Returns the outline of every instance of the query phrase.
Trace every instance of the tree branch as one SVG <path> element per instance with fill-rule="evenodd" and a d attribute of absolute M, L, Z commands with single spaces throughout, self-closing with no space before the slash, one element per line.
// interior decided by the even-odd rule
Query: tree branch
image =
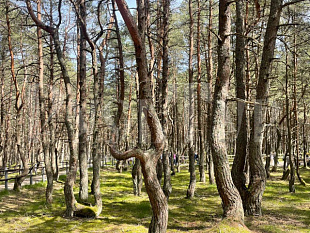
<path fill-rule="evenodd" d="M 143 158 L 144 154 L 142 150 L 137 148 L 132 149 L 124 152 L 123 153 L 117 150 L 113 145 L 109 144 L 108 145 L 110 149 L 111 155 L 116 159 L 121 160 L 125 160 L 130 158 L 135 157 L 141 160 Z"/>
<path fill-rule="evenodd" d="M 286 3 L 281 6 L 282 10 L 285 6 L 286 7 L 290 5 L 305 1 L 306 0 L 294 0 L 296 1 L 291 1 Z"/>
<path fill-rule="evenodd" d="M 44 30 L 45 31 L 51 34 L 52 36 L 54 33 L 54 28 L 44 24 L 41 20 L 38 19 L 33 10 L 31 5 L 30 0 L 26 0 L 26 3 L 28 11 L 31 17 L 37 26 Z"/>

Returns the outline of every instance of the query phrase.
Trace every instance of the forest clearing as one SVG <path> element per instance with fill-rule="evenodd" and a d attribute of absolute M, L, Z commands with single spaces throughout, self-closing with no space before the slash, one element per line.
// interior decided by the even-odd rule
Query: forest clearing
<path fill-rule="evenodd" d="M 0 184 L 4 189 L 0 195 L 1 231 L 49 232 L 145 232 L 154 233 L 177 232 L 309 232 L 310 132 L 310 0 L 207 0 L 0 0 Z"/>
<path fill-rule="evenodd" d="M 144 187 L 140 197 L 134 196 L 132 192 L 132 183 L 130 171 L 118 173 L 114 168 L 103 168 L 101 189 L 103 205 L 103 211 L 97 219 L 77 218 L 69 219 L 63 218 L 65 207 L 63 200 L 63 184 L 55 183 L 54 202 L 51 207 L 46 207 L 44 191 L 47 183 L 39 183 L 33 186 L 28 186 L 19 193 L 1 191 L 0 196 L 0 216 L 1 232 L 107 232 L 112 233 L 127 232 L 138 233 L 147 232 L 151 216 L 151 209 Z M 215 185 L 197 184 L 196 197 L 190 200 L 186 198 L 186 189 L 188 181 L 188 173 L 183 169 L 172 178 L 173 190 L 169 202 L 169 221 L 167 232 L 261 232 L 265 233 L 288 232 L 309 232 L 310 218 L 310 188 L 297 184 L 297 192 L 293 194 L 287 191 L 287 181 L 282 181 L 280 172 L 272 173 L 267 185 L 263 200 L 263 216 L 258 218 L 250 217 L 245 217 L 245 224 L 248 230 L 231 225 L 219 224 L 222 218 L 221 201 Z M 310 170 L 301 169 L 303 176 L 308 177 L 305 182 L 310 183 Z M 74 189 L 78 199 L 78 185 Z"/>

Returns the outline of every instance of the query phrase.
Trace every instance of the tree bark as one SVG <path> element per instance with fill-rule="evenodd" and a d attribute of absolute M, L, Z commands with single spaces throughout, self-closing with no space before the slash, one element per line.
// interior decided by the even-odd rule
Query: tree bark
<path fill-rule="evenodd" d="M 208 100 L 207 107 L 208 114 L 207 121 L 207 146 L 208 150 L 207 161 L 208 169 L 209 181 L 210 185 L 215 183 L 214 172 L 214 167 L 212 155 L 211 144 L 211 133 L 212 111 L 212 94 L 213 86 L 212 88 L 213 78 L 213 69 L 212 48 L 212 34 L 211 36 L 213 17 L 213 0 L 209 0 L 209 17 L 208 36 L 208 40 L 207 45 L 208 49 L 207 58 L 206 64 L 207 64 L 207 95 Z"/>
<path fill-rule="evenodd" d="M 45 106 L 44 83 L 44 66 L 43 55 L 42 34 L 41 29 L 37 26 L 38 49 L 39 65 L 39 99 L 40 111 L 41 133 L 41 142 L 43 150 L 45 166 L 46 175 L 47 179 L 46 196 L 46 203 L 51 204 L 53 200 L 52 194 L 53 192 L 53 175 L 51 163 L 51 157 L 49 151 L 49 144 L 47 138 L 48 138 L 47 133 L 48 125 Z M 37 8 L 38 20 L 41 20 L 41 0 L 37 0 Z"/>
<path fill-rule="evenodd" d="M 87 112 L 86 114 L 87 102 L 87 89 L 86 84 L 87 86 L 86 73 L 86 39 L 85 30 L 81 29 L 82 25 L 86 23 L 86 9 L 85 0 L 81 0 L 79 3 L 79 13 L 82 18 L 78 17 L 79 24 L 80 30 L 80 55 L 79 59 L 80 64 L 79 79 L 78 77 L 79 83 L 78 82 L 79 90 L 79 102 L 78 107 L 79 107 L 78 138 L 79 142 L 78 147 L 79 166 L 80 174 L 80 178 L 79 197 L 81 201 L 87 201 L 88 197 L 88 177 L 87 154 L 87 124 L 86 120 Z"/>
<path fill-rule="evenodd" d="M 168 204 L 167 199 L 163 191 L 157 178 L 156 169 L 156 165 L 163 151 L 165 144 L 164 134 L 152 100 L 152 92 L 151 81 L 147 69 L 147 64 L 144 34 L 139 33 L 141 32 L 145 32 L 145 10 L 142 2 L 138 1 L 137 5 L 138 7 L 138 28 L 125 1 L 123 0 L 116 0 L 117 5 L 132 38 L 135 48 L 136 62 L 138 67 L 139 85 L 139 100 L 148 125 L 151 137 L 151 148 L 144 152 L 139 149 L 128 151 L 122 154 L 115 153 L 110 146 L 112 154 L 115 158 L 124 160 L 133 157 L 140 159 L 146 188 L 152 208 L 153 215 L 151 223 L 149 228 L 149 232 L 166 232 L 168 219 Z"/>
<path fill-rule="evenodd" d="M 166 146 L 163 152 L 163 165 L 164 179 L 163 190 L 168 200 L 172 191 L 171 178 L 171 171 L 169 163 L 169 157 L 167 137 L 168 131 L 167 119 L 168 117 L 168 89 L 169 67 L 169 50 L 168 46 L 169 40 L 169 22 L 170 4 L 170 0 L 162 0 L 163 12 L 163 37 L 162 56 L 163 60 L 162 75 L 162 91 L 161 89 L 162 95 L 162 115 L 161 122 L 163 130 L 164 135 L 166 140 L 165 145 Z M 171 163 L 173 163 L 173 159 L 171 156 Z"/>
<path fill-rule="evenodd" d="M 282 9 L 282 4 L 283 0 L 271 0 L 270 12 L 267 24 L 266 33 L 265 33 L 263 50 L 260 67 L 258 81 L 256 88 L 256 102 L 254 106 L 253 121 L 252 131 L 251 132 L 249 146 L 250 184 L 249 185 L 245 209 L 247 215 L 262 215 L 261 208 L 262 197 L 265 189 L 266 181 L 266 175 L 262 158 L 262 146 L 264 126 L 263 121 L 266 111 L 264 107 L 266 105 L 269 91 L 269 82 L 271 66 L 271 63 L 273 59 L 278 27 Z"/>
<path fill-rule="evenodd" d="M 219 193 L 222 200 L 222 204 L 224 213 L 223 214 L 224 218 L 231 218 L 243 222 L 244 215 L 241 198 L 238 191 L 233 182 L 230 172 L 225 140 L 225 128 L 226 100 L 229 88 L 230 66 L 230 45 L 231 21 L 230 2 L 227 0 L 220 0 L 219 5 L 219 28 L 218 51 L 218 76 L 216 82 L 214 91 L 211 130 L 211 144 L 215 173 L 216 182 Z"/>
<path fill-rule="evenodd" d="M 235 157 L 233 162 L 232 171 L 232 176 L 234 183 L 240 194 L 243 201 L 245 201 L 246 189 L 246 183 L 245 168 L 247 153 L 247 146 L 248 142 L 247 133 L 247 127 L 246 106 L 245 102 L 246 98 L 245 85 L 244 81 L 245 79 L 245 47 L 246 45 L 244 37 L 245 30 L 244 19 L 244 2 L 245 1 L 241 0 L 236 2 L 236 40 L 235 63 L 235 74 L 236 86 L 237 108 L 237 129 L 236 148 Z"/>
<path fill-rule="evenodd" d="M 198 0 L 197 3 L 197 55 L 197 72 L 198 70 L 197 79 L 197 113 L 198 123 L 199 151 L 200 156 L 199 157 L 199 164 L 200 182 L 205 183 L 206 178 L 205 177 L 205 156 L 203 132 L 203 124 L 202 107 L 201 86 L 201 64 L 200 43 L 200 34 L 201 32 L 200 27 L 201 9 L 200 4 L 200 0 Z"/>
<path fill-rule="evenodd" d="M 65 102 L 65 125 L 67 130 L 69 146 L 70 157 L 69 166 L 69 172 L 68 172 L 64 187 L 65 199 L 66 206 L 65 217 L 73 217 L 74 212 L 75 208 L 75 202 L 76 202 L 73 190 L 74 185 L 76 177 L 77 169 L 77 154 L 75 151 L 73 144 L 75 143 L 73 134 L 74 134 L 73 126 L 72 121 L 72 91 L 71 86 L 70 79 L 63 55 L 63 51 L 61 47 L 59 38 L 59 34 L 58 30 L 60 25 L 57 25 L 56 28 L 48 26 L 42 23 L 42 21 L 38 20 L 34 13 L 31 5 L 30 0 L 26 0 L 27 8 L 30 15 L 33 20 L 37 26 L 51 34 L 53 38 L 55 48 L 57 56 L 60 66 L 62 74 L 63 79 L 65 84 L 66 97 Z"/>
<path fill-rule="evenodd" d="M 8 30 L 8 44 L 10 55 L 10 68 L 13 84 L 14 82 L 16 99 L 15 101 L 16 117 L 16 127 L 15 131 L 16 147 L 17 154 L 21 160 L 23 168 L 23 170 L 20 175 L 16 175 L 13 190 L 18 191 L 20 190 L 22 183 L 25 179 L 28 174 L 29 168 L 28 164 L 28 160 L 25 154 L 24 148 L 22 144 L 22 123 L 23 119 L 21 117 L 22 110 L 24 102 L 23 95 L 24 97 L 25 86 L 25 82 L 21 91 L 20 88 L 19 88 L 15 72 L 14 59 L 14 55 L 12 45 L 12 37 L 11 26 L 9 16 L 9 5 L 8 1 L 6 1 L 5 10 L 6 21 Z"/>
<path fill-rule="evenodd" d="M 193 31 L 194 23 L 192 9 L 192 0 L 189 0 L 189 10 L 190 22 L 189 45 L 189 64 L 188 68 L 189 82 L 189 103 L 188 130 L 188 148 L 189 164 L 190 180 L 188 188 L 186 197 L 189 198 L 193 198 L 194 196 L 196 183 L 195 164 L 194 140 L 194 100 L 193 89 L 194 91 L 193 84 L 194 80 L 193 79 L 193 60 L 194 42 L 194 38 Z"/>

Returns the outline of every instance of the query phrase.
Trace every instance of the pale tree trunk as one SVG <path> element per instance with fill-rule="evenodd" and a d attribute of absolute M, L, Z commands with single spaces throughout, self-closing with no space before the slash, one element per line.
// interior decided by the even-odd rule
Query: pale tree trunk
<path fill-rule="evenodd" d="M 199 158 L 199 162 L 200 182 L 201 182 L 205 183 L 205 153 L 204 149 L 203 130 L 203 124 L 202 107 L 201 86 L 201 65 L 200 44 L 200 32 L 201 34 L 200 25 L 201 12 L 200 5 L 200 0 L 198 0 L 197 3 L 198 7 L 197 12 L 197 60 L 197 68 L 198 72 L 197 77 L 197 111 L 198 117 L 197 115 L 198 121 L 198 133 L 199 141 L 198 139 L 199 147 L 199 151 L 200 155 Z"/>
<path fill-rule="evenodd" d="M 274 51 L 280 17 L 282 9 L 282 4 L 283 0 L 271 0 L 270 12 L 267 24 L 266 33 L 265 33 L 263 50 L 260 67 L 258 81 L 256 88 L 256 102 L 254 106 L 253 121 L 252 119 L 253 124 L 250 137 L 249 148 L 250 181 L 248 189 L 246 204 L 245 209 L 247 215 L 262 215 L 261 208 L 262 197 L 265 189 L 266 181 L 266 175 L 262 158 L 262 146 L 264 126 L 263 121 L 266 110 L 263 106 L 267 104 L 267 100 L 269 91 L 269 83 L 271 64 L 274 55 Z"/>
<path fill-rule="evenodd" d="M 110 36 L 111 29 L 113 24 L 112 23 L 115 18 L 111 17 L 110 22 L 106 36 L 102 42 L 99 48 L 99 56 L 101 64 L 101 69 L 98 73 L 96 52 L 95 45 L 92 41 L 88 41 L 91 46 L 92 50 L 92 66 L 94 81 L 93 89 L 94 95 L 94 116 L 93 131 L 93 135 L 91 151 L 93 162 L 93 178 L 91 186 L 92 192 L 94 195 L 95 200 L 95 204 L 97 207 L 96 216 L 99 216 L 102 211 L 102 201 L 100 189 L 100 171 L 101 157 L 98 149 L 100 144 L 99 139 L 99 130 L 100 118 L 102 110 L 103 98 L 103 94 L 104 88 L 100 84 L 104 82 L 106 57 L 105 59 L 102 53 L 104 47 L 107 46 L 107 43 Z M 86 31 L 86 27 L 82 29 Z"/>
<path fill-rule="evenodd" d="M 294 157 L 292 153 L 292 144 L 291 125 L 291 114 L 289 100 L 289 94 L 288 90 L 289 86 L 288 79 L 288 71 L 289 67 L 288 62 L 288 52 L 286 47 L 286 77 L 285 94 L 286 98 L 285 99 L 286 106 L 287 132 L 287 138 L 286 142 L 287 146 L 287 153 L 289 157 L 290 172 L 289 189 L 290 192 L 295 193 L 295 164 Z M 286 162 L 286 155 L 284 159 Z"/>
<path fill-rule="evenodd" d="M 193 79 L 193 59 L 194 41 L 194 37 L 193 32 L 194 28 L 194 23 L 192 9 L 192 0 L 189 0 L 189 13 L 190 19 L 189 50 L 189 65 L 188 69 L 189 77 L 189 94 L 188 92 L 189 98 L 189 105 L 188 128 L 188 148 L 189 164 L 190 180 L 188 188 L 186 197 L 188 198 L 192 198 L 194 197 L 196 182 L 195 165 L 194 138 L 194 103 L 193 84 L 194 80 Z"/>
<path fill-rule="evenodd" d="M 139 159 L 137 158 L 135 158 L 134 167 L 133 165 L 132 174 L 133 188 L 133 192 L 135 196 L 140 196 L 143 183 L 142 182 L 142 176 L 141 163 Z M 139 91 L 140 93 L 139 84 L 139 78 L 137 73 L 136 75 L 136 95 L 138 99 L 137 100 L 137 109 L 138 129 L 138 139 L 137 146 L 140 148 L 142 145 L 142 112 L 141 103 L 139 97 Z"/>
<path fill-rule="evenodd" d="M 78 107 L 79 107 L 78 138 L 79 143 L 78 146 L 79 168 L 80 172 L 80 177 L 79 198 L 83 201 L 87 201 L 88 197 L 88 177 L 87 154 L 87 125 L 86 118 L 87 112 L 86 114 L 87 102 L 87 89 L 86 84 L 87 86 L 86 73 L 86 38 L 85 31 L 81 29 L 83 23 L 86 23 L 86 10 L 85 1 L 81 0 L 79 3 L 79 12 L 81 19 L 79 17 L 80 37 L 80 58 L 79 56 L 80 61 L 79 84 L 79 93 L 80 95 Z"/>
<path fill-rule="evenodd" d="M 41 133 L 41 142 L 43 150 L 45 166 L 46 175 L 47 179 L 46 196 L 46 203 L 51 204 L 53 200 L 52 194 L 53 192 L 53 175 L 51 163 L 51 159 L 49 151 L 48 135 L 47 128 L 48 130 L 48 125 L 45 106 L 44 83 L 44 66 L 43 55 L 42 34 L 41 30 L 38 26 L 37 30 L 38 44 L 39 69 L 39 107 L 40 111 Z M 38 0 L 37 5 L 37 14 L 38 20 L 41 20 L 41 0 Z"/>
<path fill-rule="evenodd" d="M 299 144 L 300 139 L 299 136 L 300 136 L 298 114 L 297 94 L 296 86 L 297 80 L 297 61 L 298 63 L 297 54 L 297 46 L 298 46 L 296 42 L 296 25 L 294 25 L 293 46 L 293 91 L 294 115 L 294 133 L 295 139 L 294 137 L 296 152 L 296 172 L 298 179 L 301 184 L 305 186 L 306 184 L 305 182 L 300 175 L 299 168 L 299 159 L 300 155 Z M 293 23 L 295 23 L 295 16 L 296 12 L 294 7 L 293 18 Z"/>
<path fill-rule="evenodd" d="M 230 2 L 226 0 L 220 0 L 219 5 L 219 24 L 218 57 L 218 75 L 215 86 L 214 92 L 213 103 L 212 120 L 211 125 L 212 129 L 211 133 L 211 144 L 215 173 L 216 182 L 219 193 L 222 200 L 223 212 L 224 210 L 223 217 L 233 219 L 243 222 L 244 216 L 242 201 L 238 191 L 233 182 L 230 172 L 225 139 L 225 127 L 226 101 L 229 88 L 230 66 L 230 43 L 231 23 Z"/>
<path fill-rule="evenodd" d="M 155 109 L 152 98 L 151 81 L 147 69 L 147 64 L 144 34 L 139 33 L 141 32 L 145 32 L 145 10 L 143 2 L 139 1 L 137 2 L 138 10 L 138 28 L 125 1 L 123 0 L 116 0 L 117 5 L 131 36 L 135 46 L 136 60 L 138 68 L 139 84 L 139 96 L 141 107 L 144 113 L 150 132 L 152 145 L 147 151 L 143 151 L 139 148 L 122 153 L 118 153 L 111 147 L 111 152 L 115 158 L 124 160 L 133 157 L 140 159 L 146 188 L 152 208 L 153 215 L 151 223 L 149 227 L 149 232 L 166 232 L 168 219 L 168 204 L 167 199 L 163 191 L 157 178 L 156 170 L 156 166 L 165 146 L 165 141 L 162 127 Z"/>

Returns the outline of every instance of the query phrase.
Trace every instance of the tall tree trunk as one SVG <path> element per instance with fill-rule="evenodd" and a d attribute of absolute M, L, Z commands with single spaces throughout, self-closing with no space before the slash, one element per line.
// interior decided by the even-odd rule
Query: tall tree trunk
<path fill-rule="evenodd" d="M 230 66 L 230 43 L 231 23 L 230 2 L 227 0 L 219 0 L 219 29 L 218 52 L 218 75 L 215 86 L 213 101 L 212 122 L 211 126 L 212 128 L 211 145 L 214 164 L 216 182 L 219 193 L 222 200 L 222 204 L 225 218 L 235 219 L 243 222 L 244 215 L 241 198 L 238 191 L 233 182 L 230 172 L 225 140 L 225 128 L 226 100 L 229 88 Z"/>
<path fill-rule="evenodd" d="M 213 0 L 209 0 L 209 17 L 208 36 L 208 40 L 207 45 L 208 49 L 207 58 L 206 65 L 207 63 L 207 96 L 208 100 L 207 107 L 208 114 L 207 121 L 207 146 L 208 150 L 207 157 L 208 157 L 207 161 L 209 177 L 209 181 L 210 185 L 215 183 L 214 172 L 214 167 L 212 155 L 211 144 L 211 132 L 212 110 L 212 93 L 213 86 L 212 88 L 213 76 L 213 69 L 212 48 L 212 37 L 211 30 L 212 32 L 213 12 Z"/>
<path fill-rule="evenodd" d="M 163 190 L 168 200 L 172 191 L 171 180 L 171 171 L 169 163 L 169 157 L 167 137 L 168 129 L 167 121 L 168 115 L 168 89 L 169 67 L 169 54 L 168 47 L 169 37 L 168 39 L 169 31 L 169 22 L 170 4 L 170 0 L 162 0 L 163 12 L 163 39 L 162 56 L 163 60 L 162 77 L 162 91 L 161 89 L 162 95 L 162 115 L 161 122 L 163 130 L 164 135 L 166 139 L 165 146 L 166 146 L 163 152 L 163 165 L 164 179 Z M 173 163 L 173 159 L 171 156 L 171 163 Z"/>
<path fill-rule="evenodd" d="M 246 190 L 246 183 L 245 168 L 247 152 L 247 127 L 246 106 L 245 102 L 246 98 L 245 82 L 245 39 L 244 35 L 245 31 L 244 20 L 244 2 L 244 0 L 236 1 L 236 40 L 235 63 L 235 74 L 236 86 L 237 108 L 237 129 L 236 148 L 235 157 L 233 162 L 232 171 L 232 176 L 234 183 L 238 190 L 244 203 L 245 200 Z"/>
<path fill-rule="evenodd" d="M 87 102 L 87 90 L 86 83 L 87 85 L 86 76 L 86 38 L 85 31 L 81 28 L 83 23 L 86 24 L 86 9 L 85 0 L 81 0 L 79 3 L 79 12 L 81 19 L 79 17 L 80 37 L 80 55 L 79 60 L 80 64 L 79 81 L 79 92 L 80 96 L 79 101 L 79 111 L 78 134 L 78 142 L 79 140 L 78 149 L 79 165 L 80 173 L 80 177 L 79 198 L 83 201 L 87 201 L 88 197 L 88 177 L 87 154 L 87 125 L 86 118 L 87 112 L 86 114 Z"/>
<path fill-rule="evenodd" d="M 142 109 L 144 113 L 149 129 L 151 137 L 151 147 L 146 152 L 138 148 L 121 154 L 114 151 L 110 146 L 113 157 L 124 160 L 133 157 L 140 158 L 146 188 L 152 208 L 153 215 L 151 223 L 149 227 L 149 232 L 166 232 L 168 219 L 168 204 L 167 199 L 163 191 L 157 178 L 156 170 L 156 166 L 165 146 L 165 141 L 162 128 L 152 100 L 151 81 L 147 69 L 147 64 L 145 44 L 145 7 L 142 1 L 137 1 L 138 11 L 138 28 L 125 1 L 123 0 L 116 0 L 117 5 L 131 36 L 135 46 L 136 60 L 138 68 L 139 84 L 139 97 Z"/>
<path fill-rule="evenodd" d="M 14 55 L 12 45 L 12 35 L 10 22 L 9 15 L 9 5 L 8 1 L 6 1 L 5 10 L 7 27 L 8 29 L 8 44 L 10 55 L 10 69 L 12 78 L 15 88 L 15 92 L 16 98 L 15 102 L 16 116 L 16 127 L 15 131 L 16 147 L 17 154 L 20 158 L 22 162 L 23 170 L 20 175 L 16 175 L 13 190 L 18 191 L 20 190 L 22 183 L 25 179 L 28 174 L 29 169 L 28 162 L 21 139 L 22 139 L 22 123 L 23 119 L 21 117 L 22 110 L 24 102 L 23 97 L 25 89 L 23 85 L 23 87 L 21 91 L 20 88 L 19 88 L 15 72 L 14 59 Z"/>
<path fill-rule="evenodd" d="M 135 196 L 139 196 L 141 195 L 142 183 L 142 174 L 141 163 L 139 159 L 137 158 L 135 158 L 135 162 L 132 171 L 133 191 L 133 192 Z M 139 98 L 140 94 L 139 84 L 139 80 L 138 73 L 135 78 L 136 78 L 136 95 L 138 99 L 137 100 L 137 109 L 138 129 L 138 140 L 137 145 L 140 149 L 142 145 L 142 109 L 141 102 Z"/>
<path fill-rule="evenodd" d="M 197 3 L 197 55 L 197 68 L 198 72 L 197 77 L 197 113 L 198 123 L 199 151 L 200 155 L 199 158 L 199 162 L 200 182 L 206 183 L 205 182 L 205 157 L 203 131 L 203 124 L 202 107 L 201 86 L 201 64 L 200 43 L 200 34 L 201 32 L 200 27 L 201 9 L 200 4 L 200 0 L 198 0 Z"/>
<path fill-rule="evenodd" d="M 194 37 L 193 32 L 194 28 L 194 23 L 192 9 L 192 0 L 189 0 L 189 10 L 190 22 L 189 45 L 189 64 L 188 68 L 189 82 L 189 105 L 188 128 L 188 148 L 189 164 L 190 180 L 189 185 L 187 191 L 187 198 L 193 198 L 194 196 L 196 183 L 195 164 L 194 140 L 194 106 L 193 81 L 194 83 L 193 76 L 193 59 L 194 41 Z"/>
<path fill-rule="evenodd" d="M 41 141 L 43 150 L 45 166 L 46 175 L 47 179 L 46 196 L 46 203 L 51 204 L 53 200 L 52 194 L 53 192 L 53 175 L 51 163 L 51 159 L 49 151 L 48 135 L 47 128 L 48 130 L 48 125 L 45 106 L 44 83 L 44 66 L 43 55 L 42 34 L 41 29 L 37 26 L 38 49 L 39 65 L 39 102 L 41 129 Z M 38 20 L 41 20 L 41 0 L 37 0 L 37 8 Z"/>
<path fill-rule="evenodd" d="M 287 148 L 287 153 L 289 157 L 290 173 L 289 187 L 289 191 L 294 193 L 295 191 L 295 165 L 294 156 L 292 152 L 292 144 L 291 125 L 291 114 L 289 100 L 289 87 L 288 78 L 289 74 L 288 73 L 289 66 L 288 61 L 288 52 L 286 47 L 286 81 L 285 90 L 286 97 L 285 99 L 286 107 L 287 131 L 287 142 L 286 140 Z M 286 160 L 286 155 L 284 159 Z"/>
<path fill-rule="evenodd" d="M 282 9 L 282 4 L 283 0 L 271 0 L 270 12 L 267 24 L 266 32 L 264 38 L 264 43 L 258 80 L 256 88 L 256 102 L 254 106 L 253 121 L 252 131 L 251 132 L 249 146 L 250 181 L 248 189 L 250 192 L 248 191 L 245 209 L 247 215 L 262 215 L 261 208 L 262 197 L 265 189 L 266 181 L 266 175 L 262 158 L 262 146 L 264 126 L 263 121 L 266 110 L 263 106 L 267 105 L 267 101 L 269 90 L 269 82 L 271 67 L 271 63 L 273 59 L 278 27 Z"/>

